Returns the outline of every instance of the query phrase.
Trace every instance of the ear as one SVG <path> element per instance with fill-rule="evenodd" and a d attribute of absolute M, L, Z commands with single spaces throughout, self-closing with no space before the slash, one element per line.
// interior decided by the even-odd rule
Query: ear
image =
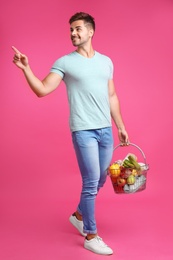
<path fill-rule="evenodd" d="M 89 31 L 91 38 L 92 38 L 94 34 L 94 30 L 91 28 Z"/>

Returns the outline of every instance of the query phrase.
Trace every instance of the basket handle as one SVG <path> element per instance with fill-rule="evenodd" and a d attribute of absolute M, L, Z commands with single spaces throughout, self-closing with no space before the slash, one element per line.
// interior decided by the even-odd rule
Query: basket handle
<path fill-rule="evenodd" d="M 137 148 L 141 153 L 144 159 L 145 165 L 146 163 L 146 157 L 142 149 L 137 145 L 133 143 L 128 143 L 128 145 L 131 145 Z M 114 151 L 119 147 L 125 147 L 121 144 L 118 144 L 118 145 L 114 147 L 113 151 Z"/>

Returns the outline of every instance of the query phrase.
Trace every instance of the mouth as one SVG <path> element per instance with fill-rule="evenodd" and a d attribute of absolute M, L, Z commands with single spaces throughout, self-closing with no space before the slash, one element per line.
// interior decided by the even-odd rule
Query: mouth
<path fill-rule="evenodd" d="M 74 41 L 80 38 L 76 37 L 71 37 L 71 40 Z"/>

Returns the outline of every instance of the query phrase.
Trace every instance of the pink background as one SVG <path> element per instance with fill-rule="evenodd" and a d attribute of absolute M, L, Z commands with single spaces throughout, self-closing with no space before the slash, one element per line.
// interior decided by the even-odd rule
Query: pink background
<path fill-rule="evenodd" d="M 148 174 L 147 189 L 141 193 L 130 195 L 116 195 L 113 190 L 109 179 L 97 199 L 97 213 L 99 233 L 115 252 L 111 259 L 147 260 L 169 260 L 173 259 L 172 243 L 173 239 L 173 205 L 172 201 L 173 191 L 172 153 L 173 141 L 172 135 L 173 121 L 173 47 L 173 2 L 169 0 L 120 0 L 84 1 L 32 0 L 28 1 L 14 0 L 1 1 L 0 8 L 1 15 L 0 52 L 1 71 L 0 114 L 0 217 L 0 259 L 7 260 L 39 260 L 70 259 L 71 256 L 83 259 L 100 259 L 101 257 L 83 249 L 83 240 L 69 223 L 68 218 L 75 209 L 77 204 L 80 191 L 80 177 L 72 145 L 68 122 L 68 107 L 65 87 L 63 83 L 54 93 L 42 99 L 37 98 L 30 90 L 21 72 L 12 63 L 13 53 L 11 46 L 15 46 L 29 57 L 30 64 L 37 76 L 41 78 L 45 76 L 56 59 L 74 49 L 70 42 L 68 18 L 77 11 L 83 11 L 91 13 L 96 18 L 96 32 L 93 42 L 95 49 L 110 56 L 114 63 L 115 69 L 114 80 L 121 103 L 122 113 L 131 141 L 141 147 L 145 154 L 150 167 Z M 114 126 L 115 144 L 118 144 L 117 132 Z M 113 155 L 118 158 L 120 156 L 117 149 Z"/>

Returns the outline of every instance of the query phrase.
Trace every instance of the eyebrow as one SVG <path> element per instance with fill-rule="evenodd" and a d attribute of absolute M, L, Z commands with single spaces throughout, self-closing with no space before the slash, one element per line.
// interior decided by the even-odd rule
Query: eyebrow
<path fill-rule="evenodd" d="M 83 27 L 81 26 L 77 26 L 74 28 L 70 27 L 70 30 L 81 28 Z"/>

